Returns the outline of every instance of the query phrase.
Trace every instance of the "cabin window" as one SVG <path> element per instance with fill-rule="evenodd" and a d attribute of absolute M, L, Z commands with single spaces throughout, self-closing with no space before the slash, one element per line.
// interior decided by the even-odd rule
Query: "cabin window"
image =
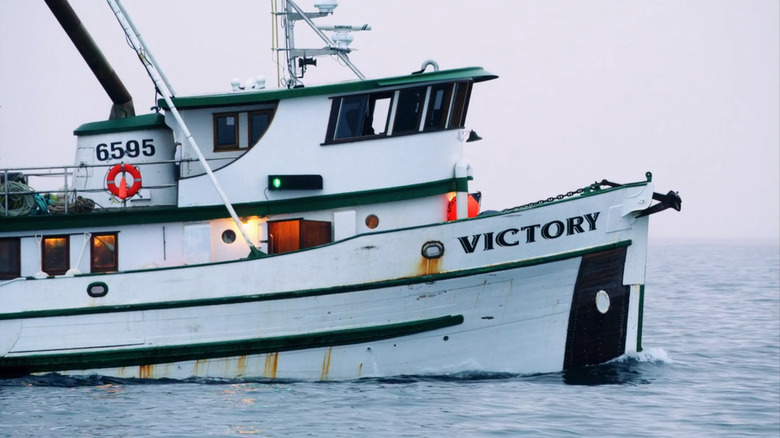
<path fill-rule="evenodd" d="M 362 95 L 360 96 L 351 96 L 341 99 L 340 103 L 340 107 L 336 124 L 336 131 L 334 136 L 334 140 L 346 139 L 361 136 L 367 104 L 367 96 Z"/>
<path fill-rule="evenodd" d="M 226 113 L 222 114 L 214 114 L 214 151 L 229 150 L 233 150 L 238 149 L 239 145 L 238 126 L 238 113 Z"/>
<path fill-rule="evenodd" d="M 273 110 L 264 110 L 262 111 L 257 111 L 249 112 L 248 116 L 249 120 L 248 124 L 249 134 L 249 147 L 251 147 L 258 142 L 265 133 L 270 125 L 273 115 Z"/>
<path fill-rule="evenodd" d="M 426 88 L 420 88 L 416 88 L 400 90 L 396 110 L 395 120 L 393 128 L 393 134 L 401 134 L 419 132 L 420 118 L 423 109 L 424 99 L 426 95 Z"/>
<path fill-rule="evenodd" d="M 93 234 L 91 240 L 91 260 L 90 271 L 94 273 L 97 272 L 109 272 L 118 271 L 118 256 L 117 233 L 105 233 L 103 234 Z"/>
<path fill-rule="evenodd" d="M 464 81 L 401 89 L 396 91 L 390 91 L 334 98 L 325 143 L 349 141 L 392 135 L 402 135 L 439 130 L 463 128 L 465 124 L 466 112 L 471 90 L 471 82 Z"/>
<path fill-rule="evenodd" d="M 68 236 L 51 236 L 43 238 L 42 245 L 42 270 L 49 275 L 62 275 L 66 273 L 70 266 L 69 257 L 69 240 Z"/>
<path fill-rule="evenodd" d="M 393 92 L 384 92 L 365 95 L 346 96 L 342 98 L 334 99 L 331 114 L 331 125 L 329 129 L 328 138 L 335 141 L 340 140 L 353 140 L 361 137 L 386 135 Z"/>
<path fill-rule="evenodd" d="M 445 129 L 450 106 L 453 84 L 445 84 L 432 86 L 430 94 L 428 98 L 428 102 L 425 120 L 423 127 L 424 131 L 435 130 L 440 130 Z"/>
<path fill-rule="evenodd" d="M 13 279 L 21 276 L 20 261 L 20 238 L 0 238 L 0 280 Z"/>
<path fill-rule="evenodd" d="M 465 127 L 465 122 L 468 105 L 470 97 L 471 87 L 471 82 L 460 82 L 455 84 L 455 92 L 453 98 L 453 102 L 451 114 L 450 116 L 449 127 L 454 128 L 461 128 Z"/>
<path fill-rule="evenodd" d="M 386 135 L 391 104 L 393 93 L 382 93 L 380 94 L 373 94 L 369 96 L 369 103 L 367 119 L 367 125 L 370 129 L 370 135 Z"/>

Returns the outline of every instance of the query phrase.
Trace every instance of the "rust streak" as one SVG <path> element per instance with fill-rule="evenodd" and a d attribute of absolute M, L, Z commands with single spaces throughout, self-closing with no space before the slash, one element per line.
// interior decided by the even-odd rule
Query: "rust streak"
<path fill-rule="evenodd" d="M 240 356 L 238 356 L 237 364 L 237 368 L 236 372 L 238 376 L 243 376 L 246 374 L 247 364 L 247 357 L 244 355 Z"/>
<path fill-rule="evenodd" d="M 139 366 L 139 376 L 137 376 L 141 379 L 150 379 L 154 378 L 153 365 L 143 365 Z"/>
<path fill-rule="evenodd" d="M 193 375 L 197 376 L 201 376 L 201 372 L 200 368 L 206 365 L 206 360 L 200 359 L 195 362 Z"/>
<path fill-rule="evenodd" d="M 268 378 L 276 378 L 277 371 L 278 367 L 278 357 L 279 353 L 277 352 L 275 353 L 267 353 L 266 357 L 264 369 L 264 376 Z"/>
<path fill-rule="evenodd" d="M 331 360 L 332 347 L 329 347 L 324 355 L 321 373 L 321 380 L 327 380 L 328 378 L 329 371 Z"/>
<path fill-rule="evenodd" d="M 427 259 L 422 256 L 418 264 L 417 273 L 419 275 L 428 275 L 435 274 L 439 272 L 439 263 L 441 259 Z"/>

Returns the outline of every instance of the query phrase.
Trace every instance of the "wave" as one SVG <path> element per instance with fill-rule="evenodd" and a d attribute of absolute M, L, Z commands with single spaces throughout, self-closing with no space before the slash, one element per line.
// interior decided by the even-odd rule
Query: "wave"
<path fill-rule="evenodd" d="M 639 363 L 649 363 L 658 365 L 675 363 L 669 355 L 662 347 L 654 347 L 638 352 L 627 353 L 606 363 L 621 362 L 626 362 L 633 361 Z"/>

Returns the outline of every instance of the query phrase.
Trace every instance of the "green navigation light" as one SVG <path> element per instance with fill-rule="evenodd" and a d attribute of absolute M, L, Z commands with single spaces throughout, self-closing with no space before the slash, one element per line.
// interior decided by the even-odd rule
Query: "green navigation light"
<path fill-rule="evenodd" d="M 277 174 L 268 176 L 268 189 L 273 190 L 323 190 L 323 179 L 321 175 L 314 175 L 310 174 L 306 175 L 281 175 Z"/>

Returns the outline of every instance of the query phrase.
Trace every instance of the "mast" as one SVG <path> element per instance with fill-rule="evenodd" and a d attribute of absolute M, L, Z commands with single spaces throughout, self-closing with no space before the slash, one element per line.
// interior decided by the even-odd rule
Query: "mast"
<path fill-rule="evenodd" d="M 283 12 L 275 12 L 274 14 L 282 17 L 285 39 L 285 47 L 281 48 L 277 47 L 276 51 L 284 51 L 286 55 L 287 73 L 289 77 L 284 84 L 289 88 L 303 86 L 300 80 L 305 74 L 307 66 L 311 65 L 316 66 L 315 56 L 336 55 L 361 81 L 366 78 L 349 59 L 348 54 L 352 51 L 348 46 L 353 39 L 350 32 L 372 30 L 369 25 L 352 26 L 348 25 L 327 26 L 317 27 L 312 20 L 332 15 L 334 10 L 338 5 L 337 0 L 321 0 L 314 3 L 320 12 L 305 12 L 292 0 L 283 0 L 284 5 Z M 296 21 L 304 21 L 327 46 L 323 48 L 313 49 L 300 49 L 295 47 L 295 40 L 294 33 Z M 323 33 L 323 30 L 334 31 L 334 35 L 332 39 Z"/>

